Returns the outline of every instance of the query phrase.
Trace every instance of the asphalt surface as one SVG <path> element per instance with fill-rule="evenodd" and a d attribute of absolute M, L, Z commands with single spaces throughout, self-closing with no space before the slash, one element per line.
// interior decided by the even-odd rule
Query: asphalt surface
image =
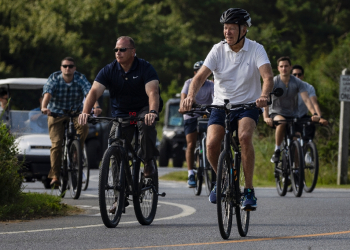
<path fill-rule="evenodd" d="M 84 214 L 22 222 L 14 222 L 0 223 L 0 249 L 131 249 L 350 249 L 350 189 L 315 189 L 313 193 L 303 193 L 302 198 L 295 198 L 293 194 L 289 193 L 284 197 L 279 197 L 275 188 L 255 188 L 258 201 L 258 210 L 251 213 L 251 218 L 249 230 L 247 237 L 240 237 L 234 219 L 231 234 L 229 240 L 223 240 L 220 235 L 218 225 L 216 211 L 216 205 L 210 203 L 204 189 L 200 196 L 195 196 L 192 189 L 188 188 L 186 183 L 182 182 L 160 181 L 160 192 L 166 192 L 166 198 L 159 197 L 157 213 L 154 222 L 149 226 L 141 226 L 137 221 L 132 206 L 128 207 L 119 224 L 116 228 L 111 229 L 104 226 L 99 213 L 97 192 L 98 176 L 98 171 L 93 169 L 88 190 L 83 192 L 79 200 L 72 200 L 68 193 L 62 201 L 86 209 Z M 37 192 L 51 192 L 44 189 L 40 182 L 26 184 L 26 191 Z M 180 169 L 164 168 L 159 168 L 160 174 Z"/>

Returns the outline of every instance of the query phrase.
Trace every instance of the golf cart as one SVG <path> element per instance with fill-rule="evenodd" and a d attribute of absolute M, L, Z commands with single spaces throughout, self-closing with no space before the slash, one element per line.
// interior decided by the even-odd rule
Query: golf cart
<path fill-rule="evenodd" d="M 183 115 L 178 112 L 180 102 L 180 98 L 172 98 L 167 101 L 165 109 L 165 114 L 163 130 L 162 139 L 160 143 L 159 150 L 160 154 L 159 159 L 159 166 L 168 166 L 169 158 L 172 158 L 174 168 L 175 167 L 181 168 L 185 159 L 185 155 L 186 139 L 184 131 L 184 124 Z"/>
<path fill-rule="evenodd" d="M 0 87 L 7 91 L 9 99 L 11 98 L 9 106 L 2 118 L 9 128 L 10 133 L 15 136 L 19 151 L 18 160 L 24 163 L 24 168 L 22 174 L 27 182 L 39 180 L 43 182 L 45 188 L 50 188 L 50 179 L 47 177 L 50 170 L 50 154 L 51 142 L 48 132 L 47 116 L 41 113 L 39 99 L 42 95 L 43 87 L 48 78 L 9 78 L 0 80 Z M 89 168 L 93 167 L 97 168 L 107 144 L 109 130 L 104 127 L 109 125 L 103 124 L 96 126 L 89 126 L 89 133 L 85 142 L 85 158 L 87 162 L 85 165 L 84 172 L 87 176 L 87 180 L 82 190 L 86 190 L 88 183 Z M 99 102 L 104 113 L 109 112 L 109 92 L 107 91 L 101 98 Z"/>

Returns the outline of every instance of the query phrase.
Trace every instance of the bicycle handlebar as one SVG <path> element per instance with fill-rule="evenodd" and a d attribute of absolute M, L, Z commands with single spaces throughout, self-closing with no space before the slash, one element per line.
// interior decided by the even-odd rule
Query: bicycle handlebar
<path fill-rule="evenodd" d="M 88 122 L 94 124 L 96 124 L 100 122 L 109 122 L 114 121 L 120 123 L 122 123 L 128 121 L 144 121 L 144 117 L 136 117 L 132 116 L 128 117 L 93 117 L 89 116 L 88 118 Z M 159 121 L 159 117 L 156 117 L 155 121 Z"/>

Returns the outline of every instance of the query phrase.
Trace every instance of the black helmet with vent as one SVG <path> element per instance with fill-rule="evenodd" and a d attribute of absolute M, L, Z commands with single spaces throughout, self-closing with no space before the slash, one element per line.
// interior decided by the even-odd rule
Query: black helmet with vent
<path fill-rule="evenodd" d="M 249 14 L 246 10 L 238 8 L 231 8 L 227 10 L 221 15 L 220 22 L 222 24 L 226 24 L 224 23 L 230 24 L 247 25 L 249 28 L 251 25 L 251 19 Z"/>
<path fill-rule="evenodd" d="M 194 70 L 197 71 L 198 71 L 203 64 L 205 62 L 201 61 L 199 61 L 195 63 L 193 67 Z"/>
<path fill-rule="evenodd" d="M 245 36 L 247 34 L 244 34 L 240 39 L 240 31 L 241 25 L 245 25 L 248 27 L 252 26 L 251 25 L 251 19 L 249 14 L 246 10 L 238 8 L 231 8 L 222 13 L 222 14 L 220 18 L 220 23 L 223 24 L 238 24 L 239 28 L 239 34 L 237 42 L 235 44 L 239 43 Z"/>

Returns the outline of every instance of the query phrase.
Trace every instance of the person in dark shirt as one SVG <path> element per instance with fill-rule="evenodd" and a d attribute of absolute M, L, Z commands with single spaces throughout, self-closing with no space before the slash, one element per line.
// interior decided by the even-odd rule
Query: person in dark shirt
<path fill-rule="evenodd" d="M 136 117 L 145 117 L 144 122 L 138 122 L 138 128 L 140 132 L 140 141 L 141 149 L 138 155 L 145 161 L 144 175 L 147 179 L 155 173 L 155 167 L 153 161 L 153 157 L 159 155 L 156 145 L 156 139 L 157 133 L 155 127 L 155 120 L 158 116 L 160 98 L 159 93 L 159 81 L 157 73 L 150 63 L 142 59 L 136 57 L 136 49 L 134 40 L 130 37 L 126 36 L 122 36 L 117 39 L 116 47 L 114 49 L 116 60 L 102 68 L 98 74 L 88 95 L 85 101 L 83 111 L 79 118 L 79 124 L 86 124 L 91 109 L 96 100 L 101 96 L 106 88 L 110 90 L 111 106 L 111 113 L 112 117 L 128 117 L 130 112 L 136 112 Z M 133 135 L 133 126 L 123 128 L 126 139 L 131 142 Z M 115 122 L 111 129 L 109 137 L 114 137 L 117 124 Z"/>

